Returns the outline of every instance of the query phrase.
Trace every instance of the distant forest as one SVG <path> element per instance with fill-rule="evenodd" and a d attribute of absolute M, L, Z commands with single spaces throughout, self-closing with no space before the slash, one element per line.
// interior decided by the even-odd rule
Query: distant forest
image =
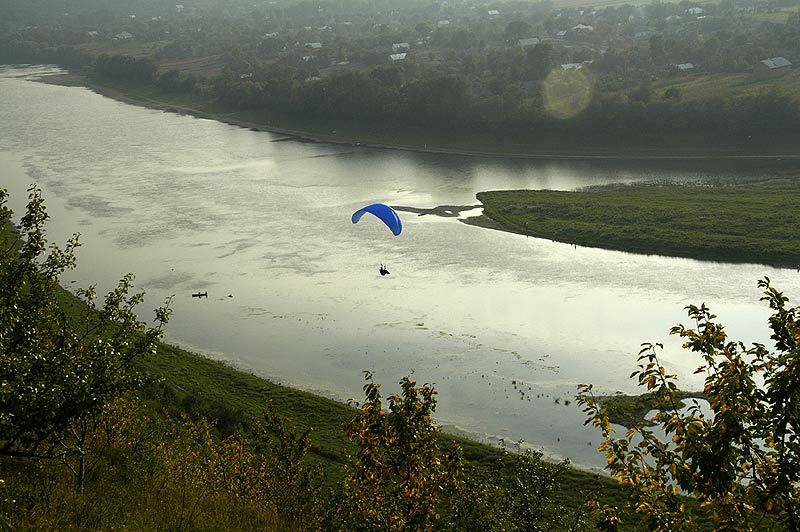
<path fill-rule="evenodd" d="M 255 8 L 243 2 L 168 4 L 147 0 L 114 3 L 86 0 L 39 2 L 14 1 L 0 29 L 0 63 L 56 63 L 65 67 L 87 69 L 99 78 L 122 83 L 151 84 L 163 92 L 215 100 L 230 110 L 259 110 L 305 120 L 421 127 L 439 131 L 471 131 L 501 135 L 614 135 L 621 138 L 672 138 L 687 132 L 740 142 L 800 134 L 800 2 L 784 0 L 661 3 L 590 8 L 560 7 L 550 2 L 496 2 L 478 6 L 454 3 L 266 2 Z"/>

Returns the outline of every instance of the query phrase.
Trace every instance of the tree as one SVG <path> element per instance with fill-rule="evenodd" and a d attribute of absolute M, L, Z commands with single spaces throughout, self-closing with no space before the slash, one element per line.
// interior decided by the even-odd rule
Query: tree
<path fill-rule="evenodd" d="M 434 77 L 416 81 L 405 86 L 405 97 L 411 117 L 421 124 L 444 129 L 454 129 L 463 123 L 464 119 L 467 114 L 470 102 L 469 84 L 463 76 L 445 75 L 439 75 Z"/>
<path fill-rule="evenodd" d="M 504 36 L 506 40 L 513 43 L 524 38 L 530 37 L 532 33 L 532 29 L 530 24 L 524 21 L 517 20 L 509 23 L 504 30 Z"/>
<path fill-rule="evenodd" d="M 18 224 L 18 235 L 10 232 L 12 212 L 6 207 L 7 191 L 0 189 L 0 223 L 4 237 L 0 243 L 0 455 L 23 457 L 60 459 L 66 463 L 73 457 L 83 457 L 87 451 L 86 444 L 93 429 L 87 425 L 96 421 L 109 403 L 141 382 L 131 370 L 131 363 L 138 357 L 153 353 L 170 314 L 169 303 L 155 310 L 154 326 L 148 326 L 137 318 L 134 309 L 143 299 L 143 293 L 131 293 L 133 276 L 127 274 L 106 297 L 102 308 L 96 308 L 94 287 L 80 290 L 79 294 L 86 306 L 76 318 L 65 313 L 65 297 L 58 284 L 60 276 L 76 265 L 75 250 L 79 245 L 77 233 L 70 238 L 64 248 L 48 244 L 44 227 L 48 218 L 40 190 L 32 185 L 26 212 Z M 85 471 L 85 462 L 79 459 L 75 471 L 80 491 Z"/>
<path fill-rule="evenodd" d="M 666 89 L 662 97 L 667 100 L 671 100 L 680 101 L 682 98 L 682 90 L 678 87 L 670 87 Z"/>
<path fill-rule="evenodd" d="M 380 384 L 372 383 L 371 374 L 366 372 L 365 400 L 357 416 L 347 424 L 347 435 L 357 446 L 357 451 L 345 471 L 344 500 L 342 512 L 346 530 L 393 532 L 408 531 L 420 532 L 433 530 L 434 523 L 439 517 L 437 505 L 442 497 L 454 492 L 461 474 L 462 462 L 459 449 L 454 446 L 445 450 L 440 449 L 438 436 L 441 429 L 434 425 L 431 415 L 436 405 L 434 388 L 427 384 L 417 388 L 416 383 L 405 376 L 401 381 L 401 394 L 389 396 L 389 410 L 384 412 L 380 391 Z"/>
<path fill-rule="evenodd" d="M 649 102 L 652 98 L 653 92 L 653 87 L 652 82 L 648 79 L 643 79 L 640 83 L 636 90 L 632 91 L 629 96 L 629 100 L 635 102 L 641 102 L 645 103 Z"/>
<path fill-rule="evenodd" d="M 665 51 L 664 48 L 664 38 L 662 34 L 655 34 L 650 37 L 649 42 L 650 55 L 652 59 L 659 59 L 663 57 Z"/>
<path fill-rule="evenodd" d="M 553 45 L 548 41 L 543 41 L 533 47 L 528 49 L 526 57 L 526 72 L 529 78 L 533 80 L 542 80 L 546 78 L 555 64 L 553 53 Z"/>
<path fill-rule="evenodd" d="M 670 407 L 649 419 L 664 431 L 668 439 L 664 442 L 645 426 L 632 427 L 623 438 L 615 438 L 607 416 L 600 407 L 590 385 L 580 385 L 579 401 L 589 415 L 588 420 L 600 428 L 605 440 L 599 448 L 605 452 L 609 469 L 629 495 L 629 507 L 639 514 L 650 531 L 698 531 L 698 517 L 684 512 L 685 494 L 699 500 L 701 513 L 715 525 L 715 530 L 747 531 L 761 529 L 800 530 L 800 307 L 787 308 L 788 299 L 765 278 L 757 283 L 774 314 L 768 319 L 775 350 L 771 352 L 764 345 L 755 343 L 749 348 L 740 342 L 729 341 L 724 328 L 705 305 L 687 307 L 694 329 L 679 325 L 670 330 L 685 340 L 683 347 L 701 356 L 703 361 L 695 373 L 706 373 L 704 392 L 712 413 L 706 417 L 696 401 L 683 412 L 675 399 L 676 377 L 667 373 L 657 356 L 660 344 L 644 344 L 639 357 L 642 364 L 631 376 Z M 621 521 L 615 509 L 595 503 L 592 512 L 603 530 L 616 530 Z"/>
<path fill-rule="evenodd" d="M 514 452 L 509 452 L 502 441 L 499 452 L 495 459 L 479 468 L 466 471 L 463 481 L 459 484 L 457 494 L 451 502 L 450 517 L 446 530 L 461 531 L 479 530 L 485 532 L 520 532 L 574 530 L 585 530 L 585 516 L 581 507 L 568 509 L 556 503 L 554 495 L 568 468 L 568 460 L 555 464 L 543 461 L 541 452 L 528 449 L 523 450 L 522 442 L 515 444 Z"/>

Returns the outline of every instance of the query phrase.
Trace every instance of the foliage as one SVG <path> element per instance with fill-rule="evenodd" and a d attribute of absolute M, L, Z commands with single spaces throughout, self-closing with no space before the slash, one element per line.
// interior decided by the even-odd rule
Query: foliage
<path fill-rule="evenodd" d="M 426 384 L 418 388 L 415 382 L 406 377 L 401 380 L 401 394 L 389 396 L 389 411 L 383 411 L 379 384 L 371 382 L 371 374 L 366 373 L 367 383 L 364 387 L 365 399 L 358 414 L 347 426 L 347 436 L 359 446 L 350 466 L 346 467 L 341 517 L 345 530 L 380 531 L 385 532 L 416 531 L 420 532 L 433 530 L 435 522 L 440 518 L 439 503 L 443 496 L 453 494 L 461 478 L 462 460 L 459 448 L 440 449 L 437 435 L 440 429 L 434 425 L 431 416 L 436 404 L 434 387 Z"/>
<path fill-rule="evenodd" d="M 140 83 L 148 83 L 153 80 L 157 68 L 155 63 L 150 58 L 139 58 L 126 55 L 110 55 L 104 54 L 97 57 L 95 61 L 94 68 L 95 72 L 102 75 L 118 81 L 126 81 Z"/>
<path fill-rule="evenodd" d="M 697 517 L 685 511 L 683 495 L 688 494 L 698 499 L 702 513 L 720 530 L 744 531 L 778 527 L 793 531 L 800 530 L 800 338 L 800 307 L 788 308 L 788 299 L 765 279 L 758 283 L 773 313 L 769 319 L 775 351 L 769 351 L 763 344 L 755 343 L 750 347 L 729 340 L 724 328 L 705 305 L 687 307 L 694 329 L 681 325 L 672 328 L 670 332 L 685 339 L 683 347 L 701 355 L 703 362 L 695 372 L 706 374 L 704 392 L 713 414 L 706 416 L 697 402 L 682 412 L 675 402 L 676 376 L 667 373 L 657 356 L 659 345 L 644 344 L 639 357 L 639 370 L 632 373 L 642 386 L 673 406 L 669 410 L 656 413 L 652 419 L 665 433 L 669 440 L 663 441 L 650 430 L 642 426 L 631 428 L 624 438 L 614 438 L 608 418 L 593 395 L 591 385 L 581 385 L 579 399 L 589 417 L 587 421 L 599 427 L 605 439 L 600 448 L 606 454 L 609 470 L 629 494 L 629 507 L 637 512 L 649 530 L 660 531 L 699 530 Z M 621 521 L 613 508 L 595 502 L 592 511 L 603 530 L 616 530 Z"/>
<path fill-rule="evenodd" d="M 324 501 L 316 489 L 305 491 L 296 489 L 312 470 L 291 459 L 281 448 L 299 449 L 303 455 L 302 436 L 295 439 L 283 420 L 268 414 L 260 427 L 269 434 L 266 444 L 264 434 L 238 433 L 222 440 L 215 436 L 213 424 L 206 420 L 173 419 L 152 414 L 140 400 L 128 398 L 107 414 L 117 427 L 113 444 L 96 455 L 97 461 L 83 492 L 74 492 L 63 468 L 49 467 L 40 460 L 0 457 L 0 468 L 4 481 L 0 483 L 0 523 L 6 522 L 13 530 L 105 530 L 111 529 L 196 531 L 247 530 L 317 531 L 324 514 L 320 509 Z M 297 474 L 293 480 L 284 476 L 287 466 Z"/>
<path fill-rule="evenodd" d="M 334 522 L 336 529 L 359 531 L 451 531 L 480 530 L 488 532 L 526 532 L 544 530 L 577 530 L 585 524 L 579 505 L 569 509 L 556 502 L 555 495 L 563 480 L 569 462 L 554 464 L 543 462 L 541 453 L 523 448 L 520 441 L 510 453 L 503 444 L 493 458 L 478 466 L 464 462 L 461 447 L 440 448 L 439 427 L 434 425 L 431 415 L 435 408 L 435 389 L 427 384 L 418 387 L 408 376 L 401 379 L 401 393 L 389 397 L 389 411 L 383 411 L 379 384 L 373 383 L 368 372 L 364 402 L 355 418 L 347 424 L 347 434 L 359 446 L 346 467 L 343 493 Z"/>
<path fill-rule="evenodd" d="M 154 353 L 156 344 L 169 317 L 169 303 L 155 310 L 155 325 L 149 327 L 135 316 L 135 308 L 143 299 L 143 293 L 131 293 L 133 276 L 127 274 L 106 297 L 102 308 L 96 308 L 94 286 L 80 291 L 86 305 L 79 320 L 69 320 L 60 305 L 58 281 L 61 274 L 75 266 L 75 249 L 79 246 L 77 234 L 72 236 L 63 249 L 47 243 L 44 226 L 48 218 L 39 188 L 30 187 L 26 214 L 19 221 L 19 236 L 2 239 L 0 250 L 0 455 L 69 459 L 74 456 L 84 456 L 91 428 L 110 402 L 138 384 L 140 380 L 128 369 L 137 357 Z M 8 226 L 12 213 L 5 206 L 7 193 L 0 189 L 0 225 Z M 82 488 L 83 474 L 78 474 L 78 487 Z"/>
<path fill-rule="evenodd" d="M 139 425 L 128 437 L 129 453 L 143 441 L 151 442 L 149 449 L 138 456 L 157 460 L 146 467 L 138 466 L 139 471 L 151 471 L 153 476 L 174 484 L 186 495 L 174 512 L 180 522 L 193 522 L 196 518 L 197 506 L 208 497 L 224 496 L 246 505 L 255 505 L 270 509 L 270 513 L 279 516 L 287 527 L 305 530 L 319 529 L 324 513 L 320 491 L 321 477 L 318 468 L 307 465 L 306 458 L 310 443 L 307 432 L 300 434 L 284 419 L 268 409 L 262 421 L 253 422 L 248 432 L 237 432 L 223 439 L 216 438 L 212 423 L 205 419 L 191 420 L 185 417 L 178 420 L 155 418 Z"/>
<path fill-rule="evenodd" d="M 451 502 L 449 520 L 445 529 L 455 531 L 478 530 L 489 532 L 518 532 L 574 530 L 584 530 L 587 523 L 579 505 L 568 509 L 555 501 L 555 492 L 563 482 L 569 461 L 553 464 L 543 461 L 541 452 L 522 448 L 522 441 L 516 444 L 513 452 L 509 452 L 501 441 L 500 451 L 496 460 L 488 468 L 467 470 L 464 478 Z"/>

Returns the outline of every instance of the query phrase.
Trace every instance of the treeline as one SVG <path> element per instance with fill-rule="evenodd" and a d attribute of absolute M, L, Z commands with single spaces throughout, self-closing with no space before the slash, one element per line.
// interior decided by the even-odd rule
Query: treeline
<path fill-rule="evenodd" d="M 278 77 L 260 81 L 241 80 L 231 75 L 223 75 L 213 80 L 212 93 L 222 102 L 237 110 L 262 109 L 287 113 L 301 118 L 343 120 L 425 127 L 447 132 L 468 130 L 499 135 L 566 134 L 600 135 L 610 133 L 623 137 L 656 136 L 686 132 L 703 133 L 717 137 L 758 137 L 797 133 L 800 103 L 775 90 L 738 97 L 682 101 L 678 91 L 659 97 L 651 87 L 644 85 L 628 95 L 593 92 L 584 110 L 569 118 L 560 119 L 549 113 L 540 87 L 530 92 L 519 86 L 509 86 L 499 94 L 485 94 L 462 75 L 442 75 L 400 83 L 390 67 L 374 70 L 370 73 L 347 71 L 314 81 L 300 81 Z"/>
<path fill-rule="evenodd" d="M 139 83 L 147 83 L 152 82 L 157 69 L 155 62 L 148 58 L 139 58 L 126 55 L 101 55 L 96 58 L 94 65 L 94 71 L 102 76 L 108 77 L 119 81 Z"/>
<path fill-rule="evenodd" d="M 0 63 L 7 64 L 57 64 L 69 68 L 83 68 L 93 64 L 94 58 L 69 44 L 51 44 L 51 42 L 12 37 L 0 38 Z"/>

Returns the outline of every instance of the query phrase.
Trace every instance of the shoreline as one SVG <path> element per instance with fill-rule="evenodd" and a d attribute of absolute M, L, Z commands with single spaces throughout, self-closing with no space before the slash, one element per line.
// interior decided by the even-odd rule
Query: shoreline
<path fill-rule="evenodd" d="M 224 113 L 204 111 L 193 107 L 174 104 L 150 98 L 145 99 L 132 96 L 120 90 L 97 83 L 83 74 L 57 67 L 64 71 L 57 73 L 44 73 L 30 79 L 32 81 L 55 85 L 73 87 L 84 87 L 98 94 L 121 102 L 146 108 L 211 120 L 251 130 L 283 135 L 287 139 L 276 139 L 272 141 L 290 140 L 375 149 L 405 151 L 419 153 L 473 157 L 539 160 L 685 160 L 741 160 L 800 159 L 800 154 L 741 155 L 727 154 L 705 155 L 690 155 L 616 154 L 610 155 L 592 154 L 540 153 L 527 153 L 487 151 L 450 147 L 436 147 L 364 141 L 349 138 L 339 139 L 302 130 L 249 121 L 231 116 L 236 113 Z"/>

